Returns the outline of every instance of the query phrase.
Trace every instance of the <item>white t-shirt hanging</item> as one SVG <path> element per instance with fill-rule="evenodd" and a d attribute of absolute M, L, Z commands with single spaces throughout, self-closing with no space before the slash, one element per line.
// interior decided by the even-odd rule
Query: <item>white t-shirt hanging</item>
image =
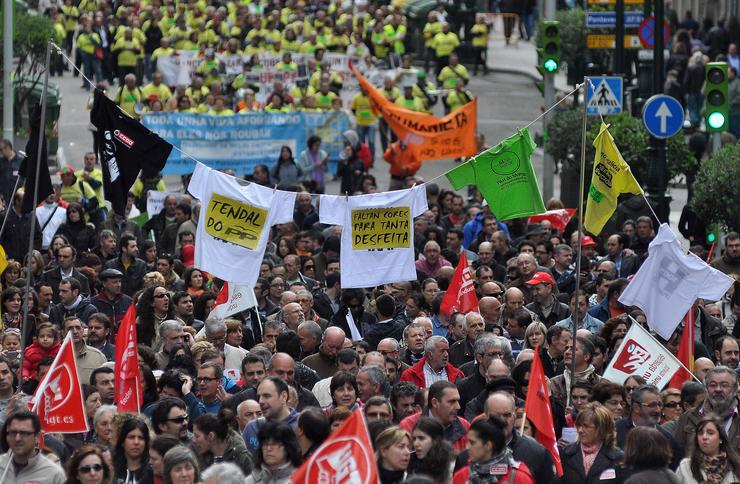
<path fill-rule="evenodd" d="M 198 223 L 195 252 L 195 266 L 231 283 L 255 287 L 270 230 L 273 225 L 292 222 L 296 193 L 267 188 L 254 183 L 243 186 L 234 177 L 209 168 L 198 162 L 188 188 L 189 192 L 201 201 L 202 206 Z"/>
<path fill-rule="evenodd" d="M 427 211 L 426 187 L 421 185 L 410 189 L 357 196 L 343 196 L 321 195 L 320 200 L 320 223 L 342 226 L 341 251 L 341 288 L 363 288 L 416 279 L 416 271 L 414 263 L 413 219 Z"/>
<path fill-rule="evenodd" d="M 661 224 L 657 235 L 649 246 L 649 255 L 634 277 L 621 294 L 619 302 L 629 306 L 638 306 L 645 312 L 649 326 L 664 339 L 668 340 L 697 298 L 707 299 L 712 301 L 719 300 L 729 288 L 733 281 L 730 277 L 711 267 L 692 253 L 685 254 L 675 236 L 667 224 Z"/>

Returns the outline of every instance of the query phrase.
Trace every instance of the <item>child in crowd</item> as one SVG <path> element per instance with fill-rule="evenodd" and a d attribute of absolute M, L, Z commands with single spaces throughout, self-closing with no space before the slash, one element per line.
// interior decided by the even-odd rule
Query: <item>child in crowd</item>
<path fill-rule="evenodd" d="M 36 340 L 26 349 L 25 354 L 23 368 L 23 382 L 38 378 L 37 377 L 39 362 L 46 356 L 56 356 L 60 348 L 59 333 L 56 327 L 50 323 L 42 323 L 38 328 Z"/>

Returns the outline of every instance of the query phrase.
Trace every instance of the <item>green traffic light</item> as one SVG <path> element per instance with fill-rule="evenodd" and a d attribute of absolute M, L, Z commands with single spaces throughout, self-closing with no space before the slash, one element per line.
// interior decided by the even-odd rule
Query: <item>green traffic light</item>
<path fill-rule="evenodd" d="M 707 117 L 707 121 L 710 128 L 715 129 L 719 129 L 723 127 L 725 123 L 725 117 L 722 113 L 718 112 L 713 112 Z"/>
<path fill-rule="evenodd" d="M 707 236 L 707 241 L 710 243 L 714 243 L 716 238 L 714 233 L 709 233 Z"/>
<path fill-rule="evenodd" d="M 544 68 L 549 72 L 555 72 L 558 68 L 558 63 L 553 59 L 547 59 L 544 63 Z"/>

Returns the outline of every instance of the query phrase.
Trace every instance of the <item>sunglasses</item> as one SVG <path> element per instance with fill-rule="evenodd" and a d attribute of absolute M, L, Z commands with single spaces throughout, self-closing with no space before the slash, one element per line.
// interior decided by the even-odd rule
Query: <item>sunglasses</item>
<path fill-rule="evenodd" d="M 82 466 L 78 468 L 78 471 L 83 474 L 87 474 L 94 471 L 98 472 L 102 471 L 104 465 L 100 464 L 91 464 L 93 465 L 88 465 Z"/>
<path fill-rule="evenodd" d="M 157 299 L 165 298 L 169 298 L 169 294 L 165 293 L 161 293 L 161 294 L 154 295 L 154 298 L 159 298 Z"/>
<path fill-rule="evenodd" d="M 169 422 L 175 423 L 177 424 L 181 424 L 187 421 L 188 421 L 189 417 L 186 415 L 178 417 L 174 418 L 170 418 L 166 420 Z"/>
<path fill-rule="evenodd" d="M 680 402 L 676 402 L 675 401 L 671 402 L 668 402 L 664 404 L 664 408 L 676 408 L 680 406 Z"/>

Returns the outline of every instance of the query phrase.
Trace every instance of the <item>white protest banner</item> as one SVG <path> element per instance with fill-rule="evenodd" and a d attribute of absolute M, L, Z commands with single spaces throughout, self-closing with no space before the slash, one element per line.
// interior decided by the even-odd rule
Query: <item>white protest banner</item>
<path fill-rule="evenodd" d="M 252 288 L 246 286 L 225 282 L 218 294 L 214 304 L 208 317 L 226 318 L 232 315 L 246 310 L 257 305 L 256 297 Z"/>
<path fill-rule="evenodd" d="M 164 207 L 164 202 L 165 198 L 169 195 L 178 195 L 171 192 L 165 192 L 150 190 L 148 194 L 147 201 L 147 213 L 150 219 L 151 218 L 161 212 Z"/>
<path fill-rule="evenodd" d="M 643 377 L 646 383 L 654 385 L 660 390 L 667 385 L 672 377 L 681 366 L 681 362 L 640 325 L 634 319 L 632 324 L 603 375 L 605 379 L 621 385 L 629 375 L 638 375 Z"/>
<path fill-rule="evenodd" d="M 198 51 L 190 50 L 178 50 L 174 56 L 161 56 L 157 57 L 157 71 L 162 74 L 163 83 L 169 86 L 186 85 L 190 85 L 192 75 L 203 60 L 197 56 Z"/>

